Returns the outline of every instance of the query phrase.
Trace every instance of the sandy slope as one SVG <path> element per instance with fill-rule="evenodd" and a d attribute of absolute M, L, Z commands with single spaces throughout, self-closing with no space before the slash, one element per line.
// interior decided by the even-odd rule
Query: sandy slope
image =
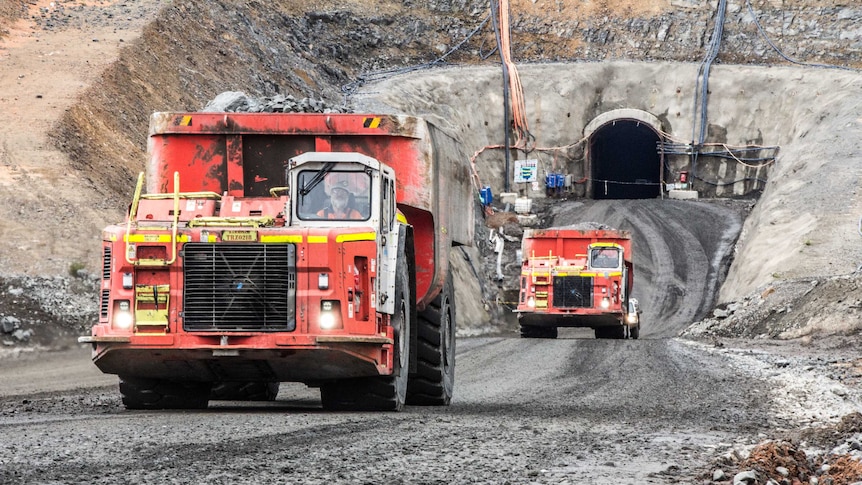
<path fill-rule="evenodd" d="M 159 0 L 149 0 L 127 3 L 110 1 L 82 2 L 40 0 L 30 3 L 28 16 L 11 24 L 8 35 L 0 41 L 0 112 L 4 112 L 5 126 L 0 132 L 0 192 L 4 201 L 0 206 L 0 274 L 64 274 L 73 263 L 89 263 L 97 257 L 99 232 L 106 223 L 105 214 L 118 214 L 102 202 L 91 198 L 90 183 L 85 175 L 71 169 L 68 157 L 49 142 L 47 136 L 63 114 L 117 57 L 120 48 L 140 34 L 141 27 L 156 15 Z"/>

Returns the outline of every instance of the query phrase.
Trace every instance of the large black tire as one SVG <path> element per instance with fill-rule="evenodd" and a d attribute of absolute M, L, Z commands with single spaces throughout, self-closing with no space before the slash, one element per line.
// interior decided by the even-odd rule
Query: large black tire
<path fill-rule="evenodd" d="M 253 401 L 274 401 L 278 395 L 280 384 L 279 382 L 239 382 L 230 381 L 215 383 L 212 387 L 209 400 Z"/>
<path fill-rule="evenodd" d="M 127 409 L 207 409 L 211 386 L 211 383 L 189 382 L 174 382 L 165 380 L 153 379 L 124 377 L 120 376 L 119 387 L 122 397 L 122 401 Z"/>
<path fill-rule="evenodd" d="M 528 325 L 520 324 L 520 334 L 521 338 L 532 338 L 555 339 L 558 337 L 558 331 L 557 327 L 548 327 Z"/>
<path fill-rule="evenodd" d="M 455 332 L 456 328 L 454 290 L 451 272 L 448 272 L 441 292 L 418 316 L 417 361 L 416 373 L 409 377 L 407 392 L 407 405 L 445 406 L 450 404 L 453 393 L 455 369 Z"/>
<path fill-rule="evenodd" d="M 399 258 L 396 281 L 395 312 L 392 318 L 395 340 L 395 347 L 393 375 L 386 376 L 340 380 L 321 384 L 321 400 L 324 409 L 336 411 L 401 411 L 405 404 L 408 385 L 411 317 L 412 294 L 407 260 L 402 251 Z"/>

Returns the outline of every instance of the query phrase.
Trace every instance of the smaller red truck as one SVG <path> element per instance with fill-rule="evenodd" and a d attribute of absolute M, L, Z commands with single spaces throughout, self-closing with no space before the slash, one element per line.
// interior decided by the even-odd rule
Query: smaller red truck
<path fill-rule="evenodd" d="M 594 329 L 596 338 L 638 338 L 640 331 L 639 310 L 637 302 L 631 295 L 633 284 L 632 244 L 630 232 L 621 230 L 562 228 L 526 229 L 522 239 L 520 287 L 517 311 L 521 336 L 525 338 L 556 338 L 560 327 L 586 327 Z"/>

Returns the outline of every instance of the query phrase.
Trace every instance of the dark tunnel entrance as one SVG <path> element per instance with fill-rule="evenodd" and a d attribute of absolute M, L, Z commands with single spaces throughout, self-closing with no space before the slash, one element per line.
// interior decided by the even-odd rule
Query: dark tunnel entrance
<path fill-rule="evenodd" d="M 661 137 L 654 128 L 645 122 L 634 119 L 616 119 L 600 126 L 590 135 L 588 153 L 590 172 L 592 199 L 636 199 L 655 198 L 661 195 L 662 162 L 656 147 Z"/>

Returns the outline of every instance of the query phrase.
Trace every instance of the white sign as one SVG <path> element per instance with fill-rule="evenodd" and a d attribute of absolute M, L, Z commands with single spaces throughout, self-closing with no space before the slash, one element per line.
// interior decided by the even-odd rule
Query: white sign
<path fill-rule="evenodd" d="M 514 183 L 525 183 L 537 181 L 538 161 L 537 159 L 528 159 L 524 160 L 516 160 L 515 164 Z"/>

